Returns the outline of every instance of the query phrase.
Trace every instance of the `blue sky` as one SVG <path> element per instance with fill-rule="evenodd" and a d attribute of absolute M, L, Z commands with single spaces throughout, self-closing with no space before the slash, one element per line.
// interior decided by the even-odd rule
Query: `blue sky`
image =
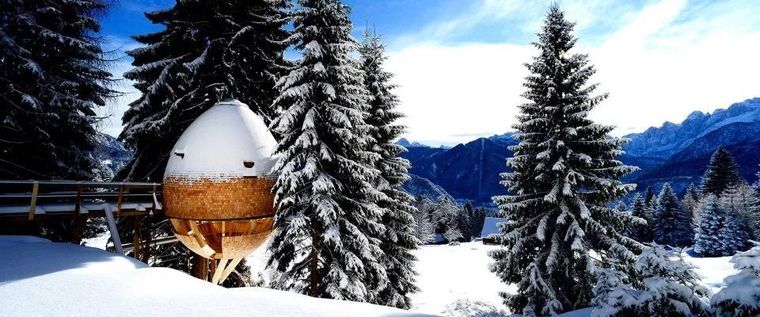
<path fill-rule="evenodd" d="M 576 24 L 576 33 L 580 38 L 575 51 L 588 54 L 599 71 L 592 79 L 600 84 L 600 92 L 609 92 L 611 97 L 590 114 L 595 120 L 617 126 L 615 133 L 621 135 L 642 130 L 667 120 L 678 123 L 694 110 L 709 112 L 760 94 L 760 8 L 755 0 L 712 1 L 676 0 L 605 1 L 599 0 L 563 0 L 558 3 Z M 450 144 L 508 131 L 513 123 L 522 90 L 522 79 L 526 74 L 523 66 L 535 53 L 529 44 L 539 30 L 549 1 L 471 0 L 347 0 L 357 37 L 365 26 L 373 26 L 383 36 L 388 48 L 387 68 L 396 74 L 395 81 L 410 139 L 436 144 Z M 116 1 L 102 23 L 104 38 L 116 54 L 135 45 L 128 36 L 160 30 L 144 18 L 143 11 L 170 7 L 174 1 L 156 0 Z M 119 88 L 129 93 L 103 110 L 112 118 L 101 125 L 102 130 L 111 134 L 118 134 L 120 117 L 128 102 L 137 96 L 126 80 Z M 129 66 L 128 58 L 123 58 L 112 70 L 118 78 Z"/>

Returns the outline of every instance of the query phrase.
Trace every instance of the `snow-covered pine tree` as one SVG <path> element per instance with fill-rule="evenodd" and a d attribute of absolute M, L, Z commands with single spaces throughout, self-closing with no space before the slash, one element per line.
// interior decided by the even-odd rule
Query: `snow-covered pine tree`
<path fill-rule="evenodd" d="M 719 196 L 730 187 L 737 185 L 744 181 L 739 173 L 738 168 L 731 154 L 725 149 L 721 147 L 713 153 L 702 180 L 702 195 L 711 194 Z"/>
<path fill-rule="evenodd" d="M 125 126 L 120 138 L 134 153 L 132 160 L 118 173 L 117 178 L 135 180 L 161 180 L 170 149 L 191 122 L 215 103 L 223 99 L 234 98 L 248 105 L 254 112 L 263 116 L 268 123 L 276 113 L 272 103 L 277 93 L 274 82 L 286 72 L 283 55 L 288 43 L 288 33 L 283 29 L 289 19 L 285 11 L 288 7 L 287 0 L 237 0 L 223 1 L 201 0 L 178 0 L 172 8 L 145 13 L 151 23 L 163 25 L 164 29 L 158 32 L 133 36 L 143 46 L 126 52 L 133 58 L 133 68 L 123 76 L 136 82 L 135 87 L 143 94 L 132 103 L 122 119 Z"/>
<path fill-rule="evenodd" d="M 687 188 L 681 200 L 681 206 L 685 209 L 691 214 L 693 226 L 696 226 L 698 222 L 699 207 L 701 196 L 696 186 L 692 182 Z"/>
<path fill-rule="evenodd" d="M 598 317 L 621 316 L 644 316 L 661 317 L 682 316 L 686 317 L 697 316 L 710 316 L 710 309 L 706 302 L 710 295 L 710 291 L 699 283 L 700 277 L 695 272 L 693 266 L 683 261 L 680 255 L 680 250 L 675 252 L 667 251 L 661 246 L 654 244 L 643 251 L 638 257 L 635 264 L 636 270 L 642 281 L 640 287 L 631 282 L 628 277 L 613 270 L 604 270 L 595 289 L 594 308 L 591 316 Z"/>
<path fill-rule="evenodd" d="M 652 225 L 654 221 L 653 218 L 653 212 L 645 202 L 643 197 L 638 192 L 634 196 L 630 212 L 634 216 L 638 218 L 644 219 L 646 223 L 631 224 L 626 230 L 628 236 L 640 242 L 651 242 L 653 239 Z"/>
<path fill-rule="evenodd" d="M 695 228 L 694 247 L 694 251 L 703 256 L 719 256 L 723 254 L 724 250 L 724 244 L 720 239 L 718 233 L 724 225 L 725 219 L 719 199 L 714 194 L 707 194 L 700 205 L 699 220 Z"/>
<path fill-rule="evenodd" d="M 268 265 L 276 271 L 271 286 L 321 297 L 365 302 L 378 282 L 387 281 L 381 261 L 382 254 L 378 237 L 385 228 L 380 222 L 382 211 L 375 203 L 383 194 L 373 187 L 381 172 L 373 167 L 379 156 L 367 150 L 367 146 L 372 143 L 371 128 L 365 121 L 368 94 L 363 85 L 363 75 L 351 56 L 357 46 L 351 35 L 352 24 L 348 17 L 349 8 L 337 0 L 301 0 L 294 15 L 294 28 L 295 48 L 303 54 L 288 75 L 278 81 L 280 94 L 275 101 L 276 106 L 286 110 L 272 122 L 272 127 L 281 136 L 276 150 L 281 156 L 275 168 L 279 175 L 275 185 L 276 203 L 278 210 L 275 220 L 275 233 L 270 247 L 271 257 Z"/>
<path fill-rule="evenodd" d="M 414 228 L 414 234 L 421 244 L 427 243 L 433 241 L 434 237 L 434 225 L 430 219 L 430 216 L 434 208 L 435 203 L 427 197 L 418 197 L 415 202 L 415 208 L 416 210 L 413 214 L 416 226 Z"/>
<path fill-rule="evenodd" d="M 99 167 L 91 155 L 96 143 L 97 134 L 94 125 L 97 121 L 95 109 L 104 105 L 108 99 L 116 96 L 116 92 L 110 89 L 111 74 L 105 70 L 109 64 L 98 44 L 100 26 L 97 19 L 106 9 L 105 1 L 95 0 L 67 1 L 58 0 L 44 1 L 7 0 L 0 3 L 0 96 L 3 104 L 0 111 L 0 178 L 11 179 L 71 179 L 88 180 L 94 177 L 94 170 Z"/>
<path fill-rule="evenodd" d="M 748 251 L 739 253 L 733 256 L 731 260 L 735 269 L 739 270 L 739 272 L 726 278 L 724 282 L 726 286 L 723 288 L 711 298 L 710 303 L 718 317 L 749 317 L 760 316 L 760 244 L 755 244 L 757 245 Z"/>
<path fill-rule="evenodd" d="M 677 247 L 684 247 L 690 245 L 693 237 L 692 220 L 691 213 L 682 208 L 678 200 L 669 183 L 665 183 L 662 188 L 660 193 L 657 198 L 657 208 L 654 215 L 654 223 L 653 227 L 654 237 L 654 241 L 659 244 Z"/>
<path fill-rule="evenodd" d="M 742 182 L 738 185 L 732 186 L 725 190 L 720 198 L 721 209 L 725 212 L 724 225 L 718 233 L 719 238 L 725 246 L 724 255 L 732 255 L 739 251 L 744 251 L 749 245 L 748 240 L 752 238 L 753 232 L 757 223 L 755 208 L 757 204 L 748 185 Z"/>
<path fill-rule="evenodd" d="M 635 167 L 626 166 L 617 160 L 624 140 L 608 137 L 614 127 L 597 124 L 588 118 L 588 112 L 605 99 L 607 95 L 592 95 L 597 85 L 586 83 L 595 71 L 589 63 L 587 56 L 570 52 L 576 41 L 572 33 L 573 24 L 565 19 L 564 14 L 555 3 L 549 8 L 542 30 L 534 45 L 540 52 L 527 67 L 531 74 L 526 79 L 524 96 L 529 102 L 519 106 L 518 123 L 514 126 L 518 131 L 519 144 L 511 148 L 515 155 L 506 161 L 512 172 L 502 174 L 503 182 L 511 194 L 494 198 L 507 222 L 500 226 L 501 235 L 496 239 L 505 247 L 490 253 L 495 261 L 490 268 L 506 283 L 517 285 L 517 294 L 502 293 L 506 304 L 515 312 L 528 316 L 557 314 L 590 305 L 595 281 L 594 267 L 601 261 L 618 260 L 620 271 L 629 271 L 640 244 L 617 230 L 617 225 L 641 221 L 637 218 L 608 207 L 609 202 L 621 198 L 635 186 L 621 183 L 620 178 L 634 171 Z M 590 256 L 592 250 L 597 254 Z"/>
<path fill-rule="evenodd" d="M 398 99 L 391 91 L 396 87 L 390 83 L 392 74 L 384 70 L 383 64 L 386 59 L 384 48 L 379 36 L 365 29 L 364 39 L 359 48 L 362 69 L 364 76 L 364 84 L 369 93 L 369 107 L 366 122 L 370 125 L 374 142 L 370 146 L 370 150 L 380 155 L 375 167 L 381 172 L 375 187 L 385 195 L 377 203 L 383 210 L 382 222 L 386 230 L 380 234 L 381 246 L 384 255 L 381 259 L 388 278 L 387 286 L 369 298 L 369 302 L 406 309 L 411 308 L 411 301 L 408 295 L 419 290 L 414 284 L 416 273 L 413 268 L 416 258 L 410 252 L 418 247 L 419 241 L 414 234 L 414 216 L 413 197 L 400 188 L 409 179 L 408 172 L 410 165 L 409 161 L 397 155 L 407 150 L 394 142 L 401 136 L 406 128 L 396 123 L 403 115 L 397 111 Z"/>

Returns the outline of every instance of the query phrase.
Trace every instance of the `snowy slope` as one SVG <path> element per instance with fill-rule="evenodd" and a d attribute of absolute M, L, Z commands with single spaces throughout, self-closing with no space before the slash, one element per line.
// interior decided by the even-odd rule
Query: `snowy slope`
<path fill-rule="evenodd" d="M 201 281 L 175 270 L 163 268 L 150 268 L 135 260 L 93 248 L 67 244 L 52 243 L 43 239 L 30 237 L 0 236 L 0 258 L 4 259 L 0 270 L 0 316 L 219 316 L 224 315 L 273 316 L 422 316 L 417 314 L 375 305 L 312 298 L 298 294 L 259 288 L 227 289 Z"/>
<path fill-rule="evenodd" d="M 419 274 L 417 284 L 422 291 L 412 295 L 413 305 L 412 311 L 449 316 L 497 316 L 506 314 L 507 310 L 498 294 L 501 291 L 515 291 L 514 287 L 503 284 L 494 274 L 489 271 L 488 265 L 492 262 L 487 252 L 499 247 L 491 245 L 484 245 L 478 241 L 454 246 L 446 245 L 435 245 L 423 246 L 413 253 L 418 259 L 416 270 Z"/>
<path fill-rule="evenodd" d="M 513 292 L 517 289 L 511 285 L 505 285 L 492 273 L 488 270 L 488 266 L 492 261 L 486 253 L 500 246 L 484 245 L 478 241 L 453 246 L 445 245 L 423 246 L 414 253 L 418 258 L 417 271 L 419 273 L 418 282 L 421 292 L 412 296 L 414 306 L 411 310 L 425 313 L 456 317 L 463 316 L 497 317 L 502 316 L 511 316 L 498 295 L 501 291 Z M 701 283 L 711 289 L 714 293 L 724 286 L 723 278 L 736 272 L 729 261 L 731 257 L 701 258 L 690 257 L 686 251 L 683 255 L 685 261 L 697 266 L 697 273 L 703 277 Z M 587 317 L 591 315 L 591 309 L 582 309 L 561 315 L 565 317 Z"/>

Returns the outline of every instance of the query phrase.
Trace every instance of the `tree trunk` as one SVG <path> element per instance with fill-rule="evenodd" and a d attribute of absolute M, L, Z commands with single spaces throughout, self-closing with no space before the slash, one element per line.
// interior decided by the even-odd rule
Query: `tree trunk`
<path fill-rule="evenodd" d="M 208 282 L 208 275 L 209 267 L 207 259 L 197 254 L 193 254 L 193 262 L 192 275 L 197 278 Z"/>
<path fill-rule="evenodd" d="M 313 297 L 317 297 L 317 287 L 319 279 L 318 272 L 318 258 L 317 245 L 319 236 L 316 229 L 316 225 L 312 225 L 312 246 L 310 264 L 310 286 L 309 295 Z"/>

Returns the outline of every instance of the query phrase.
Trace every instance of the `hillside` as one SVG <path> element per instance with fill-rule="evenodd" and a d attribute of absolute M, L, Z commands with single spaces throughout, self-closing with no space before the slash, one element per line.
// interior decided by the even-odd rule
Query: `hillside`
<path fill-rule="evenodd" d="M 497 136 L 489 138 L 481 138 L 465 144 L 461 144 L 449 149 L 422 147 L 411 147 L 402 156 L 410 160 L 412 164 L 411 173 L 427 179 L 440 186 L 455 198 L 472 200 L 481 204 L 491 203 L 491 197 L 496 193 L 504 193 L 504 187 L 499 183 L 501 179 L 499 174 L 507 170 L 505 159 L 512 154 L 507 148 L 517 142 L 509 137 Z"/>

